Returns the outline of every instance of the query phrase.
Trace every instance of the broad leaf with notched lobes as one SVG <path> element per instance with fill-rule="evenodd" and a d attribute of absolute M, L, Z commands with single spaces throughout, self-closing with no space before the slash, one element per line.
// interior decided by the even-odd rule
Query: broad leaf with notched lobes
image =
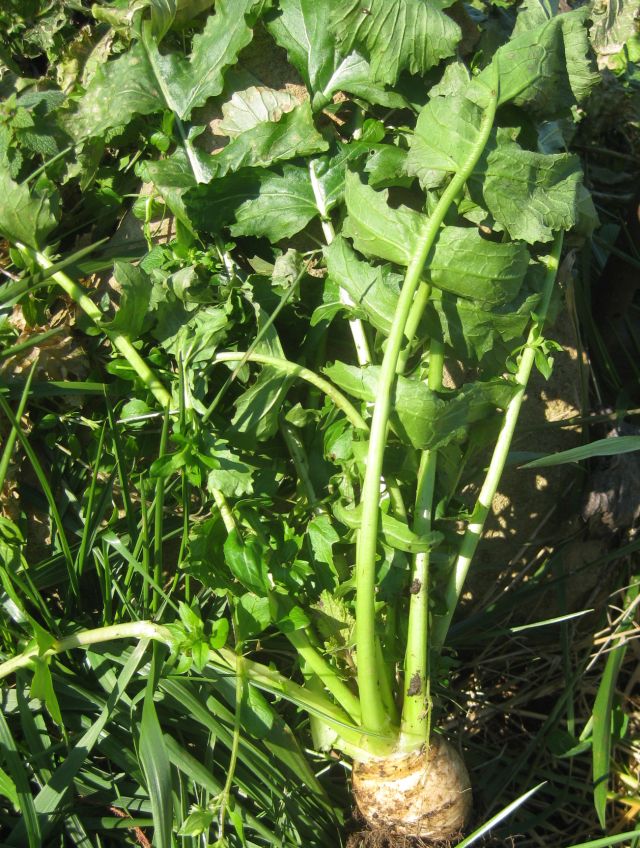
<path fill-rule="evenodd" d="M 176 53 L 161 54 L 148 27 L 144 30 L 142 39 L 127 52 L 98 69 L 69 124 L 70 129 L 77 138 L 100 135 L 110 128 L 126 124 L 137 114 L 145 115 L 166 109 L 173 111 L 181 119 L 189 118 L 191 111 L 222 91 L 225 71 L 236 59 L 239 53 L 251 40 L 253 19 L 263 5 L 261 0 L 217 0 L 215 13 L 209 17 L 203 31 L 194 37 L 190 57 L 186 58 Z"/>
<path fill-rule="evenodd" d="M 569 229 L 577 224 L 580 214 L 582 173 L 578 157 L 568 154 L 545 154 L 524 149 L 511 138 L 509 130 L 494 132 L 485 152 L 476 166 L 469 182 L 469 189 L 474 200 L 489 211 L 495 220 L 515 239 L 522 239 L 530 243 L 551 241 L 554 229 Z M 424 189 L 436 188 L 458 169 L 469 154 L 477 137 L 482 113 L 479 107 L 462 94 L 433 98 L 419 114 L 406 164 L 407 172 L 417 177 Z"/>
<path fill-rule="evenodd" d="M 359 52 L 350 50 L 340 50 L 336 43 L 336 39 L 330 28 L 330 15 L 333 4 L 327 0 L 281 0 L 277 14 L 268 23 L 269 30 L 278 44 L 287 51 L 289 60 L 303 79 L 310 93 L 313 109 L 317 110 L 326 106 L 337 91 L 345 91 L 370 102 L 393 108 L 401 108 L 407 105 L 403 97 L 397 93 L 386 91 L 384 85 L 376 82 L 369 63 Z"/>
<path fill-rule="evenodd" d="M 498 105 L 510 102 L 524 108 L 536 118 L 547 120 L 568 116 L 572 107 L 584 100 L 600 79 L 589 58 L 589 43 L 585 24 L 589 13 L 587 7 L 554 17 L 535 29 L 521 33 L 497 50 L 489 67 L 472 80 L 467 95 L 481 106 L 486 105 L 495 82 L 495 71 L 497 67 L 499 79 Z"/>
<path fill-rule="evenodd" d="M 365 3 L 360 0 L 335 0 L 331 4 L 331 27 L 344 52 L 359 48 L 369 59 L 374 79 L 390 84 L 395 84 L 401 72 L 407 70 L 413 74 L 424 73 L 444 59 L 452 55 L 461 36 L 460 27 L 442 11 L 453 3 L 448 0 L 369 0 Z"/>
<path fill-rule="evenodd" d="M 294 165 L 284 165 L 280 171 L 258 168 L 244 169 L 189 191 L 184 200 L 187 211 L 197 228 L 206 232 L 217 232 L 225 225 L 229 225 L 232 235 L 246 235 L 265 236 L 273 242 L 292 236 L 304 228 L 318 213 L 309 173 L 305 167 Z"/>
<path fill-rule="evenodd" d="M 522 149 L 516 142 L 500 142 L 488 155 L 484 172 L 476 175 L 487 209 L 514 239 L 523 239 L 529 243 L 552 241 L 554 232 L 559 229 L 569 230 L 578 223 L 583 175 L 578 157 L 571 154 L 543 154 Z"/>

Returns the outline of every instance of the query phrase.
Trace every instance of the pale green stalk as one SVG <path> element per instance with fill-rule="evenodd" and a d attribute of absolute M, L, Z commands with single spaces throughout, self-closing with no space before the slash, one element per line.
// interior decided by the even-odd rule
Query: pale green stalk
<path fill-rule="evenodd" d="M 309 164 L 309 176 L 317 207 L 320 213 L 321 226 L 328 246 L 335 238 L 335 233 L 329 212 L 324 202 L 324 196 L 315 171 L 315 160 L 311 160 Z M 372 359 L 363 323 L 360 319 L 352 318 L 349 322 L 358 361 L 361 366 L 365 366 L 371 363 Z M 346 290 L 341 287 L 339 291 L 340 300 L 344 304 L 351 307 L 356 306 Z"/>
<path fill-rule="evenodd" d="M 362 495 L 362 525 L 358 537 L 356 556 L 356 644 L 359 693 L 362 706 L 364 726 L 376 732 L 383 732 L 389 722 L 380 695 L 380 682 L 376 659 L 375 616 L 375 589 L 377 537 L 379 518 L 380 483 L 391 405 L 392 390 L 407 321 L 415 293 L 419 284 L 425 261 L 435 241 L 446 214 L 454 200 L 466 182 L 486 146 L 493 123 L 497 102 L 497 91 L 493 91 L 492 99 L 484 114 L 478 138 L 467 158 L 444 192 L 419 236 L 414 254 L 408 266 L 393 320 L 379 376 L 378 395 L 374 408 Z"/>
<path fill-rule="evenodd" d="M 113 345 L 126 359 L 141 380 L 165 409 L 171 405 L 171 396 L 160 380 L 140 355 L 127 336 L 117 331 L 111 331 L 103 325 L 104 316 L 99 308 L 91 299 L 84 288 L 60 270 L 52 274 L 52 278 L 96 325 L 100 329 L 105 333 Z M 22 252 L 34 259 L 41 268 L 48 269 L 52 267 L 52 261 L 42 253 L 20 243 L 16 243 L 16 247 Z"/>
<path fill-rule="evenodd" d="M 408 630 L 404 670 L 404 690 L 400 741 L 399 745 L 402 750 L 412 750 L 423 745 L 429 736 L 430 719 L 429 634 L 429 574 L 430 552 L 420 552 L 414 556 L 411 578 Z M 437 450 L 422 451 L 419 470 L 413 530 L 417 535 L 431 532 L 437 456 Z M 442 343 L 431 340 L 430 348 L 428 384 L 432 391 L 441 390 L 444 364 L 444 349 Z"/>
<path fill-rule="evenodd" d="M 213 359 L 213 363 L 230 362 L 241 360 L 246 356 L 248 361 L 254 362 L 270 366 L 284 374 L 302 379 L 314 385 L 329 397 L 338 409 L 342 411 L 355 428 L 367 431 L 368 427 L 365 421 L 348 399 L 331 383 L 311 370 L 283 358 L 254 352 L 247 356 L 245 352 L 237 351 L 217 353 Z"/>
<path fill-rule="evenodd" d="M 515 379 L 517 388 L 507 407 L 501 428 L 487 472 L 470 520 L 461 543 L 458 555 L 449 579 L 445 594 L 446 614 L 436 620 L 433 633 L 433 648 L 438 651 L 442 648 L 471 563 L 483 533 L 484 526 L 499 484 L 509 451 L 520 411 L 534 363 L 536 334 L 542 326 L 546 318 L 555 281 L 557 276 L 563 240 L 563 232 L 556 235 L 551 253 L 547 259 L 547 272 L 544 285 L 542 302 L 534 325 L 530 331 L 527 342 L 521 356 Z"/>
<path fill-rule="evenodd" d="M 355 722 L 360 722 L 361 708 L 358 698 L 339 677 L 337 671 L 313 646 L 303 630 L 296 630 L 285 634 L 292 645 L 303 659 L 309 668 L 321 681 L 323 685 Z"/>

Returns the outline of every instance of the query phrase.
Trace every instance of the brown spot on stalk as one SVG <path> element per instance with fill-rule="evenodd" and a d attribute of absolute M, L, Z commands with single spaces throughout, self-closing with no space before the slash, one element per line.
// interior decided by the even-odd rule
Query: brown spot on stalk
<path fill-rule="evenodd" d="M 411 696 L 419 695 L 421 693 L 422 685 L 422 678 L 419 672 L 416 672 L 411 678 L 407 692 L 408 695 Z"/>
<path fill-rule="evenodd" d="M 417 595 L 421 591 L 422 585 L 421 581 L 416 578 L 412 582 L 409 589 L 410 594 Z"/>

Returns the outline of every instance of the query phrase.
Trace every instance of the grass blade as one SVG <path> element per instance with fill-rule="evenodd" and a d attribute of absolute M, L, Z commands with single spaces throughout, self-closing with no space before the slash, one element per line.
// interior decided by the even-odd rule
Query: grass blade
<path fill-rule="evenodd" d="M 18 751 L 3 712 L 0 710 L 0 744 L 3 750 L 3 758 L 10 771 L 11 777 L 16 787 L 18 797 L 19 807 L 23 817 L 22 823 L 25 830 L 29 848 L 38 848 L 42 843 L 39 822 L 32 794 L 29 786 L 29 782 L 22 758 Z"/>
<path fill-rule="evenodd" d="M 598 440 L 585 445 L 563 451 L 533 460 L 525 464 L 521 468 L 535 468 L 548 467 L 580 461 L 601 456 L 613 456 L 640 450 L 640 436 L 621 436 L 614 438 L 607 438 Z"/>
<path fill-rule="evenodd" d="M 120 698 L 136 671 L 148 646 L 148 640 L 142 640 L 131 653 L 103 710 L 97 719 L 79 740 L 66 759 L 55 771 L 36 797 L 34 806 L 38 816 L 48 817 L 43 828 L 44 835 L 53 827 L 52 815 L 60 806 L 73 783 L 74 779 L 94 748 Z M 25 821 L 21 821 L 10 834 L 7 845 L 23 846 Z"/>
<path fill-rule="evenodd" d="M 593 711 L 592 755 L 593 763 L 594 803 L 601 827 L 606 831 L 606 807 L 609 779 L 611 752 L 611 723 L 613 702 L 617 678 L 626 652 L 626 643 L 620 643 L 609 654 L 595 700 Z"/>
<path fill-rule="evenodd" d="M 154 844 L 160 848 L 171 848 L 172 844 L 171 834 L 172 830 L 173 812 L 171 769 L 168 755 L 153 700 L 154 682 L 153 664 L 147 683 L 144 700 L 140 733 L 139 757 L 144 773 L 151 802 L 154 825 Z"/>
<path fill-rule="evenodd" d="M 461 842 L 456 848 L 467 848 L 474 843 L 507 817 L 523 804 L 542 787 L 546 784 L 542 782 L 525 793 L 505 807 L 485 823 L 472 834 Z"/>
<path fill-rule="evenodd" d="M 625 841 L 637 838 L 638 835 L 637 830 L 633 832 L 627 832 L 606 837 L 583 843 L 567 846 L 567 848 L 609 848 L 609 846 L 617 845 Z"/>

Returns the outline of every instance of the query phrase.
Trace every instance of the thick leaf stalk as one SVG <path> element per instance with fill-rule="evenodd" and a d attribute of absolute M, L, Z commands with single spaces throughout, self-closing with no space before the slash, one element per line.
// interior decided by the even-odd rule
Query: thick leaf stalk
<path fill-rule="evenodd" d="M 392 325 L 379 375 L 378 396 L 374 409 L 362 496 L 362 525 L 358 537 L 356 555 L 356 644 L 359 688 L 363 725 L 373 732 L 384 733 L 389 721 L 380 696 L 380 678 L 376 660 L 375 611 L 376 554 L 379 514 L 380 482 L 396 373 L 407 321 L 426 260 L 436 240 L 440 228 L 449 209 L 470 176 L 488 141 L 494 120 L 498 97 L 497 78 L 490 102 L 485 110 L 477 139 L 467 158 L 442 195 L 421 233 L 413 256 L 408 266 Z"/>
<path fill-rule="evenodd" d="M 414 557 L 411 577 L 407 643 L 405 652 L 404 689 L 400 743 L 401 750 L 413 750 L 429 738 L 430 723 L 429 632 L 429 577 L 430 551 L 418 552 Z M 415 534 L 427 534 L 431 532 L 437 458 L 437 450 L 427 450 L 422 453 L 419 470 L 415 507 L 414 530 Z M 444 349 L 442 343 L 431 340 L 428 383 L 430 389 L 436 391 L 442 388 L 444 361 Z"/>

